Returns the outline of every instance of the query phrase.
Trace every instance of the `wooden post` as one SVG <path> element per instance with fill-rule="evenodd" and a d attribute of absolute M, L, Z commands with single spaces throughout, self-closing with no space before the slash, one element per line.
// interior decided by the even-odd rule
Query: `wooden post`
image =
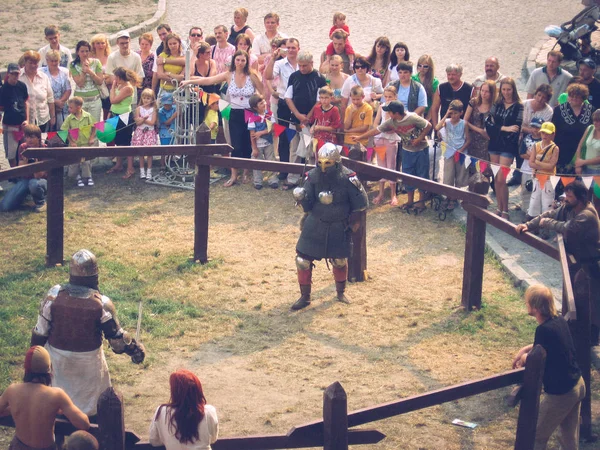
<path fill-rule="evenodd" d="M 347 405 L 347 397 L 345 391 L 339 382 L 335 382 L 328 387 L 324 393 L 323 408 L 324 447 L 324 450 L 348 450 L 348 428 Z"/>
<path fill-rule="evenodd" d="M 64 262 L 64 180 L 64 170 L 62 166 L 50 170 L 48 174 L 47 209 L 47 246 L 45 263 L 48 268 Z"/>
<path fill-rule="evenodd" d="M 362 282 L 366 280 L 367 260 L 366 229 L 366 211 L 362 211 L 358 213 L 358 218 L 360 225 L 357 231 L 352 233 L 353 248 L 353 252 L 350 258 L 348 258 L 348 280 L 351 282 Z"/>
<path fill-rule="evenodd" d="M 124 417 L 123 396 L 112 387 L 108 387 L 99 397 L 97 407 L 98 431 L 98 438 L 100 446 L 100 450 L 125 450 L 125 432 Z"/>
<path fill-rule="evenodd" d="M 577 312 L 577 320 L 568 321 L 575 348 L 577 363 L 582 373 L 586 388 L 586 396 L 582 401 L 580 414 L 581 418 L 580 429 L 580 438 L 587 441 L 595 440 L 592 431 L 591 402 L 591 367 L 590 342 L 591 338 L 590 334 L 591 330 L 590 299 L 591 292 L 590 287 L 590 279 L 584 270 L 580 269 L 574 277 L 574 283 L 573 290 L 576 310 Z"/>
<path fill-rule="evenodd" d="M 514 450 L 530 450 L 534 448 L 535 441 L 541 391 L 545 366 L 546 352 L 540 345 L 536 345 L 528 355 L 525 369 L 517 427 Z"/>
<path fill-rule="evenodd" d="M 208 262 L 208 242 L 209 220 L 210 172 L 210 165 L 198 165 L 196 161 L 194 212 L 194 261 L 204 264 Z M 210 144 L 210 130 L 202 130 L 197 133 L 197 140 L 198 144 Z"/>

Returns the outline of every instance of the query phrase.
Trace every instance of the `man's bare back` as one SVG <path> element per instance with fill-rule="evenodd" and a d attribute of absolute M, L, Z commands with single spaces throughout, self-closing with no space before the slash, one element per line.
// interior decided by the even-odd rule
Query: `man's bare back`
<path fill-rule="evenodd" d="M 86 430 L 90 427 L 89 418 L 77 408 L 62 389 L 50 387 L 40 383 L 28 382 L 10 385 L 0 397 L 0 416 L 11 415 L 16 425 L 16 436 L 22 443 L 31 447 L 43 449 L 54 445 L 54 425 L 57 414 L 64 414 L 76 428 Z"/>

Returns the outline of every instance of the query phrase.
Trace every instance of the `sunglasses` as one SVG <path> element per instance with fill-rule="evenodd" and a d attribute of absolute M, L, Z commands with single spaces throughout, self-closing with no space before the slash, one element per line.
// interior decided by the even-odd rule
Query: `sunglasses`
<path fill-rule="evenodd" d="M 355 65 L 354 67 L 355 71 L 357 69 L 366 69 L 366 66 L 362 65 Z"/>
<path fill-rule="evenodd" d="M 419 64 L 418 63 L 417 68 L 422 68 L 427 69 L 431 67 L 429 65 Z"/>
<path fill-rule="evenodd" d="M 190 34 L 190 37 L 202 37 L 202 34 L 198 34 L 194 33 L 195 34 Z"/>

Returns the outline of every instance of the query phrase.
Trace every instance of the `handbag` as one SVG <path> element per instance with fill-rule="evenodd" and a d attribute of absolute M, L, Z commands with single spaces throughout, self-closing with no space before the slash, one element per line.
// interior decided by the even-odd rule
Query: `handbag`
<path fill-rule="evenodd" d="M 107 87 L 105 82 L 103 82 L 98 88 L 100 96 L 101 99 L 105 99 L 109 97 L 110 95 L 110 93 L 108 87 Z"/>

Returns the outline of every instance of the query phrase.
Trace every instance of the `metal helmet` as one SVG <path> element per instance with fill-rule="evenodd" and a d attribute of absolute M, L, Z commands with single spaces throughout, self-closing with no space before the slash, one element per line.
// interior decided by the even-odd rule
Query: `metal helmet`
<path fill-rule="evenodd" d="M 95 255 L 88 250 L 84 249 L 81 249 L 74 254 L 71 259 L 70 264 L 70 275 L 80 277 L 88 277 L 98 275 L 98 266 L 97 261 Z"/>
<path fill-rule="evenodd" d="M 337 163 L 341 162 L 341 155 L 339 149 L 335 144 L 331 143 L 326 143 L 318 150 L 318 165 L 321 169 L 322 172 L 327 172 L 329 168 L 336 166 Z"/>

